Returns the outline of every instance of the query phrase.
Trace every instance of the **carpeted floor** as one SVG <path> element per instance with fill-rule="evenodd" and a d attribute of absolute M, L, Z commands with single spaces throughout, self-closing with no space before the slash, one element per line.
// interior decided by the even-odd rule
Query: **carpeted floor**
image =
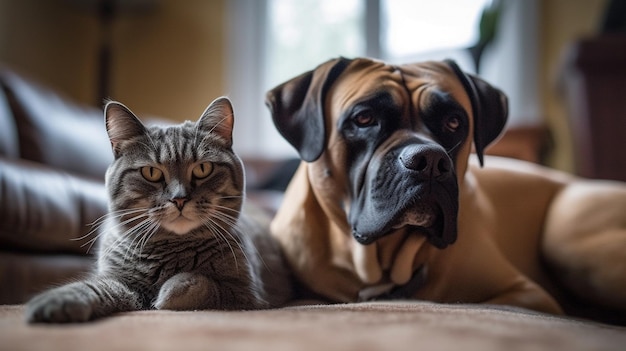
<path fill-rule="evenodd" d="M 73 325 L 28 325 L 24 323 L 22 306 L 0 306 L 0 349 L 9 351 L 30 350 L 96 351 L 101 350 L 178 350 L 182 351 L 201 350 L 322 350 L 430 350 L 480 351 L 499 350 L 626 350 L 626 328 L 531 313 L 463 305 L 443 305 L 420 302 L 375 302 L 343 305 L 303 305 L 273 310 L 232 312 L 212 311 L 179 312 L 163 311 L 145 311 L 121 314 L 87 324 Z"/>

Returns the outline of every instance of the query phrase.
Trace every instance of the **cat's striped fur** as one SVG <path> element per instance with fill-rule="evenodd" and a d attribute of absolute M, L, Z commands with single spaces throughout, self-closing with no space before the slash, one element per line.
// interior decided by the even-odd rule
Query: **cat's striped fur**
<path fill-rule="evenodd" d="M 118 312 L 153 308 L 181 310 L 204 309 L 255 309 L 280 305 L 289 297 L 290 287 L 279 247 L 267 233 L 268 222 L 245 207 L 241 212 L 244 195 L 244 179 L 242 163 L 232 149 L 233 110 L 228 98 L 218 98 L 208 107 L 197 122 L 165 127 L 145 127 L 129 109 L 117 102 L 109 102 L 105 107 L 106 124 L 115 159 L 107 171 L 106 180 L 110 203 L 109 214 L 97 224 L 99 244 L 97 270 L 87 279 L 49 290 L 33 298 L 27 305 L 26 317 L 29 322 L 82 322 Z"/>

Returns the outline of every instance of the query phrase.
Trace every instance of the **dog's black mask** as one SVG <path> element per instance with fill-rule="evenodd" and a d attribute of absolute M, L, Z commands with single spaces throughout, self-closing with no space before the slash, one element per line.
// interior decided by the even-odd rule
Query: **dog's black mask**
<path fill-rule="evenodd" d="M 400 106 L 382 89 L 345 108 L 335 127 L 345 143 L 348 175 L 351 185 L 350 204 L 345 204 L 354 238 L 361 244 L 369 244 L 384 236 L 402 228 L 425 235 L 433 246 L 444 248 L 456 241 L 459 194 L 456 173 L 454 167 L 459 147 L 467 141 L 470 123 L 468 114 L 450 95 L 443 91 L 432 94 L 430 101 L 418 116 L 406 116 L 406 106 Z M 319 158 L 327 146 L 326 119 L 324 115 L 324 104 L 327 91 L 352 61 L 341 58 L 326 63 L 269 91 L 267 95 L 267 103 L 279 132 L 296 148 L 304 161 L 311 162 Z M 474 145 L 481 164 L 484 148 L 498 136 L 502 130 L 507 117 L 506 98 L 500 91 L 476 77 L 463 73 L 453 61 L 446 62 L 463 85 L 471 101 L 474 118 Z"/>
<path fill-rule="evenodd" d="M 351 201 L 348 217 L 354 238 L 362 244 L 368 244 L 398 229 L 404 228 L 427 236 L 432 245 L 442 248 L 456 241 L 458 206 L 458 188 L 454 164 L 459 145 L 465 142 L 469 129 L 468 117 L 463 108 L 445 93 L 432 96 L 428 105 L 421 116 L 401 116 L 406 109 L 402 106 L 396 106 L 390 95 L 382 91 L 358 102 L 347 110 L 340 119 L 337 128 L 346 145 L 350 183 L 353 187 L 351 191 Z M 441 116 L 447 116 L 448 120 L 442 120 Z"/>

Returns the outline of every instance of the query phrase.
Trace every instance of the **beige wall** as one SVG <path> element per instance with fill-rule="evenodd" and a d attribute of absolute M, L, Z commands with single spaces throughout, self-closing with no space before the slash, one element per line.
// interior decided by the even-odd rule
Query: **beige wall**
<path fill-rule="evenodd" d="M 139 114 L 148 114 L 177 119 L 196 119 L 212 99 L 225 93 L 224 88 L 224 29 L 223 16 L 225 0 L 161 0 L 153 11 L 120 14 L 113 27 L 113 52 L 111 98 L 122 101 Z M 93 105 L 97 103 L 97 60 L 99 29 L 94 12 L 75 6 L 81 1 L 59 0 L 0 0 L 0 61 L 23 72 L 79 101 Z"/>
<path fill-rule="evenodd" d="M 564 50 L 574 41 L 579 38 L 592 36 L 596 33 L 606 5 L 607 0 L 541 0 L 541 45 L 540 49 L 541 55 L 541 64 L 540 77 L 542 102 L 548 123 L 554 135 L 555 143 L 555 150 L 549 162 L 554 167 L 569 171 L 573 170 L 572 140 L 567 119 L 567 112 L 564 102 L 557 89 L 557 83 L 563 61 Z"/>
<path fill-rule="evenodd" d="M 223 0 L 164 0 L 159 10 L 148 16 L 127 17 L 120 19 L 115 30 L 115 40 L 116 60 L 112 78 L 114 83 L 113 98 L 125 100 L 138 111 L 165 116 L 181 120 L 198 118 L 205 108 L 214 98 L 225 94 L 224 49 L 224 14 L 225 8 Z"/>
<path fill-rule="evenodd" d="M 95 97 L 96 43 L 94 39 L 97 35 L 97 23 L 94 17 L 73 7 L 68 5 L 69 1 L 59 0 L 42 1 L 38 0 L 0 0 L 0 62 L 18 69 L 39 81 L 52 86 L 78 100 L 92 103 Z"/>

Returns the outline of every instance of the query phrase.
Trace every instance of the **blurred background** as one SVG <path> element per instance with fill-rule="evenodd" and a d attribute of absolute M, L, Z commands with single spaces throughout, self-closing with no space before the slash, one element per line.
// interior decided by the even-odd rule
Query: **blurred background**
<path fill-rule="evenodd" d="M 176 121 L 195 120 L 212 99 L 221 95 L 230 95 L 235 107 L 235 149 L 245 158 L 280 159 L 296 155 L 275 131 L 263 101 L 266 90 L 331 58 L 365 56 L 401 63 L 433 59 L 453 58 L 467 71 L 477 73 L 506 92 L 510 100 L 509 139 L 516 142 L 502 146 L 506 152 L 529 153 L 539 161 L 559 169 L 591 176 L 626 179 L 621 132 L 626 131 L 624 102 L 626 98 L 624 1 L 596 0 L 341 0 L 0 0 L 0 64 L 30 77 L 80 103 L 100 107 L 104 97 L 120 100 L 141 116 L 156 116 Z M 601 94 L 622 105 L 608 110 L 613 119 L 605 121 L 592 117 L 588 107 L 595 104 L 606 106 L 606 102 L 590 102 L 588 73 L 601 75 Z M 605 175 L 597 173 L 598 167 L 583 157 L 581 149 L 589 150 L 595 140 L 617 139 L 605 149 L 594 149 L 596 154 L 609 154 L 613 158 L 603 161 L 615 173 Z M 586 134 L 594 123 L 604 126 L 597 136 Z M 616 38 L 603 47 L 605 37 Z"/>

